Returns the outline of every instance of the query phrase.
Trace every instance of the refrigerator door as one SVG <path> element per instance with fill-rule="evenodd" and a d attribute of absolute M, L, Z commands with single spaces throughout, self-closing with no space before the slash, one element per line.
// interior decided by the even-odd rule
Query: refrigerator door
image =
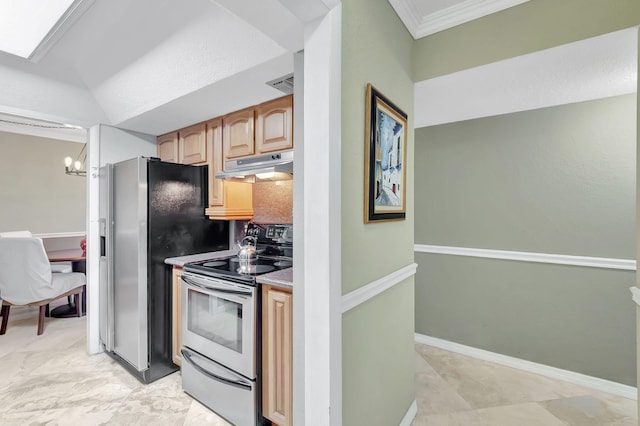
<path fill-rule="evenodd" d="M 112 224 L 113 220 L 112 209 L 112 201 L 113 169 L 111 163 L 105 166 L 100 168 L 99 176 L 100 190 L 99 211 L 100 251 L 99 269 L 100 315 L 100 339 L 102 343 L 107 351 L 113 351 L 114 333 L 113 290 L 112 249 Z"/>
<path fill-rule="evenodd" d="M 147 159 L 136 158 L 113 165 L 112 209 L 113 217 L 112 244 L 113 298 L 114 352 L 139 371 L 148 369 L 148 327 L 147 302 Z"/>

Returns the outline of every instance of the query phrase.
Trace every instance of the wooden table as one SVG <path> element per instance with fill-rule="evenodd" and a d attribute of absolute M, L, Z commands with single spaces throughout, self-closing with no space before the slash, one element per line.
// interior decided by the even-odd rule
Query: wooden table
<path fill-rule="evenodd" d="M 57 250 L 47 252 L 48 258 L 50 262 L 71 262 L 72 271 L 86 273 L 86 253 L 79 249 L 70 249 L 66 250 Z M 75 306 L 70 302 L 66 305 L 59 306 L 52 310 L 50 314 L 53 317 L 61 318 L 76 317 Z M 82 293 L 81 311 L 81 315 L 86 315 L 86 284 Z"/>

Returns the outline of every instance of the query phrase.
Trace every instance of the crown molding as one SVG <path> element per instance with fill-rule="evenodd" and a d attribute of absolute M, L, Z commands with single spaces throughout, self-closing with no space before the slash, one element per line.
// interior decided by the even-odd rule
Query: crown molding
<path fill-rule="evenodd" d="M 453 27 L 503 10 L 530 1 L 528 0 L 465 0 L 453 6 L 425 15 L 421 13 L 414 0 L 389 0 L 392 6 L 415 40 Z"/>

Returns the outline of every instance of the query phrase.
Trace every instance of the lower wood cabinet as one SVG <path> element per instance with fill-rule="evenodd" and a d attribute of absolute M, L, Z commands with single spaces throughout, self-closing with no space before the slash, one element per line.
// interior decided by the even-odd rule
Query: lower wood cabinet
<path fill-rule="evenodd" d="M 262 402 L 263 416 L 280 426 L 287 426 L 292 425 L 292 292 L 280 288 L 263 284 L 262 289 Z"/>
<path fill-rule="evenodd" d="M 172 274 L 172 354 L 172 360 L 176 365 L 181 366 L 181 357 L 180 353 L 181 343 L 181 282 L 182 268 L 174 266 Z"/>

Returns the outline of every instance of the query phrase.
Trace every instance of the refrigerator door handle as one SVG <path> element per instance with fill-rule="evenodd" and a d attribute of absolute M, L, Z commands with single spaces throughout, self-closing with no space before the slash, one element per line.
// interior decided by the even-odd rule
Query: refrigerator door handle
<path fill-rule="evenodd" d="M 213 291 L 223 293 L 240 295 L 247 296 L 252 296 L 253 292 L 250 290 L 235 289 L 231 288 L 214 286 L 207 284 L 207 285 L 199 283 L 187 278 L 183 274 L 181 277 L 182 281 L 189 285 L 205 290 L 209 291 Z"/>
<path fill-rule="evenodd" d="M 207 370 L 203 367 L 196 363 L 192 356 L 192 352 L 182 347 L 181 351 L 182 357 L 198 371 L 203 374 L 212 379 L 229 385 L 238 387 L 242 389 L 248 390 L 252 389 L 251 383 L 247 381 L 241 380 L 236 380 L 220 376 L 211 372 Z"/>

